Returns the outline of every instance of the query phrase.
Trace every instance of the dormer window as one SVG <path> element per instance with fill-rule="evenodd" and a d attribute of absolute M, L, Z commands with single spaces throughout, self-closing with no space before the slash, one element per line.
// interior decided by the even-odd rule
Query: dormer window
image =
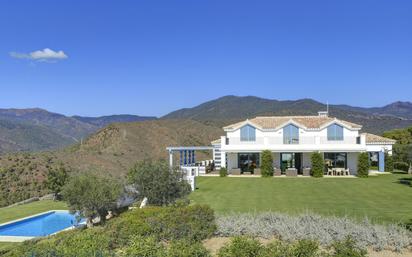
<path fill-rule="evenodd" d="M 284 144 L 299 144 L 299 129 L 298 127 L 291 124 L 289 124 L 283 128 L 283 134 Z"/>
<path fill-rule="evenodd" d="M 343 139 L 343 127 L 337 124 L 331 124 L 327 129 L 327 137 L 329 141 L 342 141 Z"/>
<path fill-rule="evenodd" d="M 240 140 L 243 141 L 255 141 L 256 139 L 256 129 L 252 126 L 248 125 L 244 125 L 240 130 Z"/>

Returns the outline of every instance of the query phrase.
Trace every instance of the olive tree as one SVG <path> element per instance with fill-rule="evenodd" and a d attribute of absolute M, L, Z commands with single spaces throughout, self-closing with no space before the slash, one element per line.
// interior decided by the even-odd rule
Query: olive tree
<path fill-rule="evenodd" d="M 120 184 L 114 180 L 91 174 L 82 174 L 78 176 L 72 177 L 63 188 L 62 192 L 63 198 L 67 203 L 71 212 L 79 212 L 81 216 L 86 217 L 88 226 L 93 226 L 92 220 L 99 217 L 101 221 L 104 221 L 108 211 L 116 208 L 116 204 L 122 192 Z"/>
<path fill-rule="evenodd" d="M 164 161 L 143 160 L 136 163 L 130 170 L 128 174 L 128 182 L 132 184 L 136 189 L 138 191 L 141 198 L 147 197 L 148 203 L 154 205 L 167 205 L 173 203 L 178 199 L 187 196 L 191 191 L 191 187 L 183 178 L 183 174 L 175 169 L 170 168 L 168 164 Z"/>

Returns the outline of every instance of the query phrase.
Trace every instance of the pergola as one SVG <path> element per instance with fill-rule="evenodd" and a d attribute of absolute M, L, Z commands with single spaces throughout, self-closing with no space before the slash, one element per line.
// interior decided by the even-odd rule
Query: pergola
<path fill-rule="evenodd" d="M 215 148 L 212 146 L 178 146 L 176 147 L 167 147 L 166 149 L 168 150 L 169 154 L 169 164 L 172 168 L 173 164 L 173 156 L 174 152 L 179 152 L 179 156 L 180 166 L 193 164 L 196 162 L 196 158 L 195 151 L 199 151 L 212 150 Z"/>

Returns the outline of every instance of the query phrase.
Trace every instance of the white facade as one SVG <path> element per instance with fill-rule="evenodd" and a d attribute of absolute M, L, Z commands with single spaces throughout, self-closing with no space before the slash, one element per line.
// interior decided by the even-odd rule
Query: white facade
<path fill-rule="evenodd" d="M 393 140 L 382 140 L 378 142 L 368 142 L 369 134 L 360 134 L 361 126 L 325 116 L 291 116 L 289 117 L 259 117 L 234 124 L 224 128 L 226 135 L 220 138 L 219 161 L 219 166 L 226 167 L 230 170 L 240 168 L 239 156 L 244 156 L 248 154 L 258 154 L 264 150 L 271 150 L 274 162 L 274 167 L 280 168 L 283 159 L 286 153 L 294 153 L 294 156 L 298 155 L 294 161 L 299 162 L 299 169 L 310 168 L 311 164 L 310 157 L 311 153 L 318 152 L 331 156 L 339 155 L 338 159 L 343 157 L 345 168 L 349 169 L 351 174 L 356 174 L 357 170 L 357 160 L 359 152 L 379 152 L 381 157 L 385 151 L 392 155 Z M 284 136 L 284 128 L 291 124 L 299 131 L 294 133 L 295 142 L 289 143 L 285 139 L 289 134 Z M 339 139 L 331 140 L 330 135 L 328 138 L 328 128 L 335 124 L 339 129 Z M 246 140 L 241 134 L 241 129 L 248 125 L 253 136 Z M 383 138 L 373 135 L 374 137 Z"/>

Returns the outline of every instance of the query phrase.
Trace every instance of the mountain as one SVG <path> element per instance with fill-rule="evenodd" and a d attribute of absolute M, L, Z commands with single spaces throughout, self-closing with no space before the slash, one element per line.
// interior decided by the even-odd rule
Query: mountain
<path fill-rule="evenodd" d="M 251 96 L 240 97 L 238 96 L 225 96 L 191 108 L 186 108 L 172 112 L 162 117 L 164 119 L 192 119 L 210 124 L 225 125 L 237 121 L 261 115 L 278 115 L 282 116 L 289 115 L 317 115 L 317 112 L 326 110 L 326 105 L 311 99 L 304 99 L 293 101 L 283 101 L 267 99 Z M 329 115 L 335 117 L 363 125 L 363 130 L 367 132 L 380 134 L 387 130 L 406 127 L 412 125 L 412 120 L 410 120 L 385 113 L 363 111 L 363 108 L 338 105 L 329 105 Z M 386 111 L 396 109 L 387 107 Z M 401 112 L 399 107 L 397 113 Z"/>
<path fill-rule="evenodd" d="M 61 150 L 50 152 L 26 153 L 17 153 L 0 156 L 0 207 L 35 196 L 41 196 L 48 192 L 44 182 L 49 168 L 58 165 L 61 161 L 67 167 L 71 168 L 72 172 L 98 172 L 117 178 L 123 178 L 135 162 L 146 158 L 159 159 L 168 159 L 167 146 L 194 145 L 209 145 L 212 140 L 219 138 L 224 133 L 220 128 L 211 126 L 192 120 L 151 120 L 147 121 L 124 123 L 114 123 L 100 130 L 86 139 L 82 142 Z M 211 152 L 199 152 L 196 156 L 211 158 Z"/>
<path fill-rule="evenodd" d="M 70 117 L 60 114 L 49 112 L 45 110 L 37 108 L 32 108 L 28 109 L 0 109 L 0 153 L 23 151 L 33 151 L 50 150 L 64 147 L 77 142 L 109 124 L 115 122 L 128 122 L 155 119 L 155 117 L 147 117 L 131 115 L 117 115 L 97 117 L 84 117 L 78 116 Z"/>
<path fill-rule="evenodd" d="M 106 126 L 112 123 L 129 122 L 133 122 L 158 119 L 156 118 L 158 117 L 150 116 L 141 116 L 133 115 L 124 114 L 120 115 L 112 115 L 108 116 L 92 117 L 72 116 L 72 118 L 76 119 L 76 120 L 90 124 L 101 128 Z"/>
<path fill-rule="evenodd" d="M 73 143 L 71 139 L 64 136 L 52 130 L 45 127 L 18 121 L 0 120 L 0 153 L 23 151 L 33 151 L 57 149 Z"/>
<path fill-rule="evenodd" d="M 381 115 L 385 115 L 397 117 L 405 119 L 412 119 L 412 103 L 410 102 L 404 102 L 398 101 L 382 107 L 363 108 L 361 107 L 354 107 L 346 105 L 337 105 L 336 107 L 347 110 L 349 110 L 368 113 L 370 114 Z"/>

